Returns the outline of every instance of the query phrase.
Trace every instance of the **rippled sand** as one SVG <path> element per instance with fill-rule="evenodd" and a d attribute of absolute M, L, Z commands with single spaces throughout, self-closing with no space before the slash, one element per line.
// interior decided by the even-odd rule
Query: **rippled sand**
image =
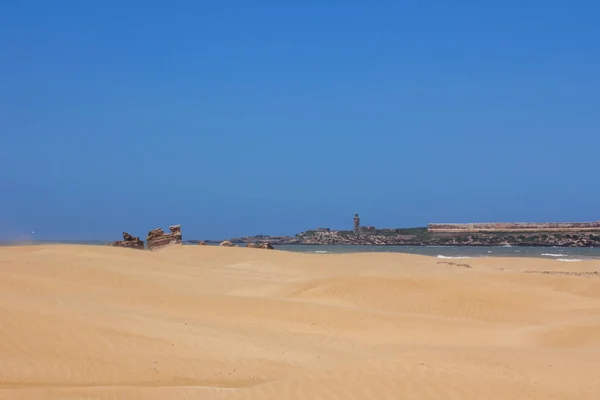
<path fill-rule="evenodd" d="M 600 271 L 600 262 L 565 263 L 553 260 L 525 259 L 481 259 L 459 260 L 472 268 L 438 263 L 439 259 L 398 254 L 317 255 L 237 248 L 178 246 L 152 252 L 104 247 L 59 245 L 0 248 L 0 399 L 344 399 L 597 399 L 600 391 L 600 277 L 524 272 Z"/>

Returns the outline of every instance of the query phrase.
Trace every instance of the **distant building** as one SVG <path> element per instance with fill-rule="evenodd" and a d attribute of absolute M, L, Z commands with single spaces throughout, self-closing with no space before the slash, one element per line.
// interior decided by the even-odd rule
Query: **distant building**
<path fill-rule="evenodd" d="M 355 233 L 359 233 L 360 231 L 360 218 L 358 214 L 355 214 L 354 216 L 353 223 L 354 229 L 353 229 Z"/>
<path fill-rule="evenodd" d="M 360 232 L 370 233 L 374 232 L 376 229 L 376 227 L 374 226 L 363 226 L 359 227 L 359 229 Z"/>
<path fill-rule="evenodd" d="M 318 228 L 317 227 L 316 232 L 330 232 L 330 228 Z"/>

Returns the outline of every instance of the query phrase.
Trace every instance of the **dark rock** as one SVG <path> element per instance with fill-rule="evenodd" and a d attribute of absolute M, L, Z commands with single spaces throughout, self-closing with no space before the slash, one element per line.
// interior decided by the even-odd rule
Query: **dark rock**
<path fill-rule="evenodd" d="M 181 244 L 182 240 L 181 225 L 175 225 L 169 227 L 170 233 L 164 233 L 163 229 L 159 228 L 149 231 L 147 237 L 148 249 L 154 249 L 167 246 L 174 244 Z"/>
<path fill-rule="evenodd" d="M 272 245 L 271 244 L 267 242 L 268 243 L 258 243 L 260 244 L 252 243 L 248 243 L 246 246 L 246 248 L 265 249 L 274 249 Z"/>
<path fill-rule="evenodd" d="M 139 237 L 135 237 L 131 235 L 126 232 L 123 232 L 123 240 L 121 241 L 116 241 L 110 244 L 110 246 L 117 247 L 121 247 L 139 249 L 144 249 L 144 242 L 139 239 Z"/>

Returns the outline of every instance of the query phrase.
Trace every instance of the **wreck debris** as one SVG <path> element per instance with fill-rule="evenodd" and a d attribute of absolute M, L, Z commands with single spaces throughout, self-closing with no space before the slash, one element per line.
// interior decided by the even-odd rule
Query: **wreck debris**
<path fill-rule="evenodd" d="M 170 233 L 166 233 L 160 228 L 154 229 L 149 232 L 147 238 L 148 249 L 154 249 L 167 246 L 174 244 L 181 244 L 182 240 L 181 225 L 174 225 L 169 227 Z"/>
<path fill-rule="evenodd" d="M 119 241 L 112 242 L 109 246 L 118 247 L 130 248 L 139 249 L 144 249 L 144 242 L 139 239 L 139 237 L 135 237 L 126 232 L 123 232 L 123 240 Z"/>

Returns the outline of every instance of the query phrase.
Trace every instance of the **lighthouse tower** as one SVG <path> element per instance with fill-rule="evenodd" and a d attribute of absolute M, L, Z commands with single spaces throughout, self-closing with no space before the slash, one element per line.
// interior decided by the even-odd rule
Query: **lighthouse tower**
<path fill-rule="evenodd" d="M 360 229 L 360 218 L 358 214 L 355 214 L 354 217 L 353 221 L 353 225 L 354 229 L 353 229 L 355 233 L 359 233 Z"/>

